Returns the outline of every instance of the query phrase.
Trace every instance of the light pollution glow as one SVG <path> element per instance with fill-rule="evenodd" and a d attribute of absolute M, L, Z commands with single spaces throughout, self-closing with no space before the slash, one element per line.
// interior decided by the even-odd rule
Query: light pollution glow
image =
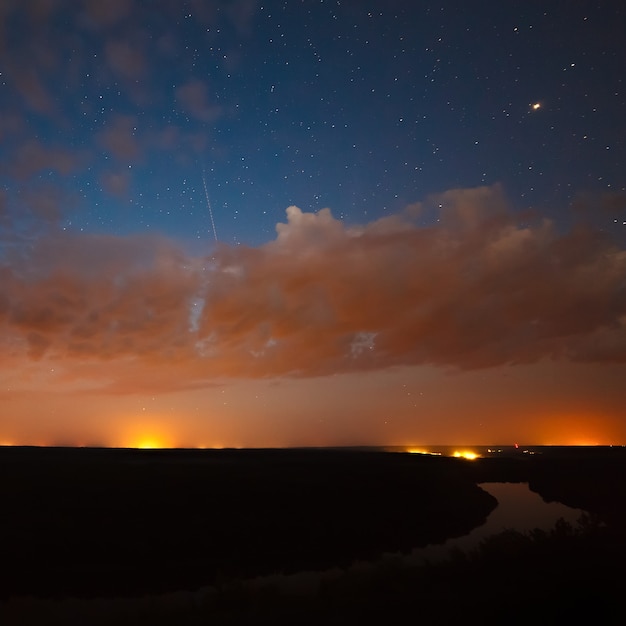
<path fill-rule="evenodd" d="M 620 444 L 626 439 L 616 412 L 607 411 L 607 398 L 596 394 L 597 406 L 605 410 L 594 412 L 573 406 L 570 412 L 562 410 L 569 398 L 549 386 L 532 395 L 534 375 L 542 375 L 539 366 L 519 366 L 515 384 L 506 384 L 499 394 L 495 387 L 504 377 L 501 369 L 452 375 L 432 369 L 415 368 L 291 381 L 230 381 L 221 388 L 175 394 L 95 396 L 89 393 L 48 394 L 14 395 L 5 405 L 0 436 L 4 443 L 18 445 L 71 445 L 125 447 L 262 447 L 346 445 L 400 445 L 417 440 L 431 444 L 443 441 L 450 445 L 480 445 L 511 444 L 517 441 L 539 445 L 573 445 Z M 420 403 L 411 402 L 404 385 L 418 376 L 422 381 Z M 593 375 L 593 368 L 578 365 L 564 380 Z M 592 383 L 587 378 L 588 403 L 593 404 Z M 460 408 L 458 398 L 470 398 L 473 405 Z M 451 384 L 456 390 L 452 398 L 449 391 Z"/>
<path fill-rule="evenodd" d="M 461 451 L 457 451 L 453 452 L 452 456 L 456 458 L 462 458 L 468 460 L 474 460 L 481 457 L 478 453 L 468 450 L 463 450 Z"/>
<path fill-rule="evenodd" d="M 21 445 L 75 445 L 177 447 L 268 447 L 349 445 L 407 445 L 413 441 L 459 445 L 492 445 L 522 441 L 536 445 L 620 444 L 626 441 L 624 374 L 626 307 L 618 297 L 626 270 L 626 254 L 588 228 L 563 234 L 546 220 L 521 227 L 513 217 L 499 187 L 449 191 L 401 213 L 360 226 L 347 226 L 327 211 L 312 214 L 291 206 L 273 241 L 257 248 L 219 246 L 210 258 L 189 257 L 173 241 L 147 237 L 103 237 L 51 234 L 38 240 L 18 265 L 4 261 L 0 317 L 1 439 Z M 421 228 L 417 218 L 432 205 L 443 205 L 440 224 Z"/>

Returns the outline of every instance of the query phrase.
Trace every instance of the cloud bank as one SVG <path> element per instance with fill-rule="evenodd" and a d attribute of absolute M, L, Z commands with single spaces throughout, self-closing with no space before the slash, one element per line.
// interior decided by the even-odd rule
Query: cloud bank
<path fill-rule="evenodd" d="M 115 387 L 115 361 L 160 371 L 158 386 L 170 385 L 172 389 L 198 385 L 215 377 L 310 376 L 420 364 L 466 369 L 537 361 L 544 358 L 591 362 L 626 362 L 626 251 L 591 227 L 577 226 L 564 233 L 546 219 L 520 225 L 498 186 L 449 191 L 407 208 L 403 213 L 358 226 L 346 226 L 326 209 L 314 214 L 289 206 L 285 223 L 277 224 L 277 238 L 257 248 L 217 246 L 208 257 L 191 256 L 173 240 L 144 236 L 119 237 L 57 233 L 42 236 L 27 246 L 7 247 L 0 261 L 0 342 L 5 368 L 15 359 L 49 359 L 70 365 L 102 363 Z M 434 225 L 420 226 L 423 215 L 438 212 Z"/>

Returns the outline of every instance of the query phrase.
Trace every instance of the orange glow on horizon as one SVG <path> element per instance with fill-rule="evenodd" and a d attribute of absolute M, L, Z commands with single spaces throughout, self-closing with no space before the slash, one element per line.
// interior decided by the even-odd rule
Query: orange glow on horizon
<path fill-rule="evenodd" d="M 141 449 L 163 449 L 171 447 L 160 441 L 155 438 L 146 438 L 141 440 L 135 445 L 130 447 Z"/>
<path fill-rule="evenodd" d="M 432 452 L 426 449 L 410 448 L 409 447 L 406 451 L 407 453 L 414 454 L 428 455 L 435 456 L 441 456 L 442 452 Z"/>
<path fill-rule="evenodd" d="M 456 458 L 462 458 L 468 460 L 474 460 L 481 457 L 480 455 L 470 450 L 464 450 L 460 451 L 456 451 L 451 455 Z"/>
<path fill-rule="evenodd" d="M 118 446 L 123 448 L 140 449 L 164 449 L 177 448 L 179 442 L 175 442 L 170 430 L 163 420 L 150 420 L 149 422 L 144 421 L 130 425 L 119 438 Z"/>
<path fill-rule="evenodd" d="M 538 445 L 559 446 L 582 446 L 619 445 L 615 425 L 610 418 L 600 415 L 578 414 L 559 415 L 547 416 L 540 421 L 541 436 L 537 437 Z"/>
<path fill-rule="evenodd" d="M 252 416 L 247 424 L 242 416 L 240 425 L 223 421 L 217 416 L 211 421 L 199 421 L 183 407 L 173 407 L 167 410 L 156 406 L 151 410 L 140 412 L 135 406 L 130 411 L 105 409 L 90 422 L 73 417 L 63 418 L 55 429 L 47 422 L 45 432 L 36 432 L 38 421 L 34 419 L 20 429 L 6 427 L 0 435 L 0 447 L 75 447 L 147 449 L 203 449 L 307 446 L 312 445 L 336 445 L 332 437 L 322 439 L 286 437 L 275 438 L 259 428 L 248 428 L 242 436 L 241 429 L 252 423 Z M 600 407 L 594 409 L 583 405 L 570 412 L 559 407 L 544 406 L 541 411 L 526 410 L 508 414 L 510 421 L 506 428 L 496 428 L 485 418 L 484 428 L 479 431 L 463 427 L 462 423 L 441 431 L 439 444 L 429 444 L 436 440 L 428 431 L 413 434 L 410 422 L 402 431 L 400 426 L 390 441 L 376 441 L 382 435 L 375 431 L 364 441 L 353 445 L 372 445 L 416 455 L 451 456 L 471 460 L 478 458 L 484 447 L 510 446 L 516 440 L 526 447 L 539 446 L 620 446 L 625 444 L 626 429 L 620 417 Z M 342 440 L 342 445 L 350 445 L 350 439 Z"/>

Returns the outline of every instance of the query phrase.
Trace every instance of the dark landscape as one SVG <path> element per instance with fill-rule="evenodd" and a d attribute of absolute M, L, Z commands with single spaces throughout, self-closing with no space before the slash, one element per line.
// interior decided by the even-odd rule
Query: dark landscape
<path fill-rule="evenodd" d="M 115 615 L 116 624 L 129 613 L 128 623 L 326 623 L 400 620 L 407 611 L 419 613 L 433 623 L 451 623 L 470 611 L 488 611 L 483 620 L 501 623 L 497 611 L 514 611 L 506 621 L 573 616 L 584 612 L 613 624 L 624 615 L 619 592 L 626 580 L 622 566 L 626 552 L 625 448 L 542 449 L 531 456 L 518 451 L 473 460 L 363 449 L 199 450 L 143 450 L 0 448 L 3 514 L 0 520 L 2 577 L 0 614 L 5 624 L 54 623 L 54 612 L 39 615 L 37 607 L 57 606 L 71 597 L 84 608 L 111 597 L 132 607 L 132 599 L 206 590 L 203 601 L 171 612 L 153 609 Z M 562 522 L 549 532 L 539 531 L 526 535 L 508 530 L 485 541 L 472 554 L 452 553 L 447 562 L 412 568 L 379 560 L 383 554 L 403 552 L 465 534 L 483 523 L 498 502 L 478 486 L 479 482 L 525 482 L 545 500 L 559 502 L 588 512 L 577 528 Z M 321 585 L 312 597 L 270 591 L 256 592 L 245 582 L 257 577 L 334 569 L 345 573 Z M 358 561 L 382 564 L 359 572 L 350 566 Z M 110 613 L 99 611 L 92 623 L 109 623 Z M 68 613 L 61 611 L 58 623 L 67 623 Z"/>

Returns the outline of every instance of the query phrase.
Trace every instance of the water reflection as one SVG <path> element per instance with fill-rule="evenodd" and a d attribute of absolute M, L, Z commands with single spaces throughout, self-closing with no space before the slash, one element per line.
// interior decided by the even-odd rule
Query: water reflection
<path fill-rule="evenodd" d="M 481 483 L 480 487 L 498 499 L 498 504 L 483 524 L 464 536 L 451 539 L 440 545 L 432 545 L 412 551 L 408 558 L 413 564 L 426 560 L 435 561 L 447 558 L 452 548 L 458 548 L 465 551 L 475 548 L 483 539 L 507 529 L 525 532 L 538 528 L 549 531 L 560 517 L 574 526 L 583 513 L 581 509 L 575 509 L 556 502 L 547 503 L 537 494 L 530 490 L 527 483 Z"/>

